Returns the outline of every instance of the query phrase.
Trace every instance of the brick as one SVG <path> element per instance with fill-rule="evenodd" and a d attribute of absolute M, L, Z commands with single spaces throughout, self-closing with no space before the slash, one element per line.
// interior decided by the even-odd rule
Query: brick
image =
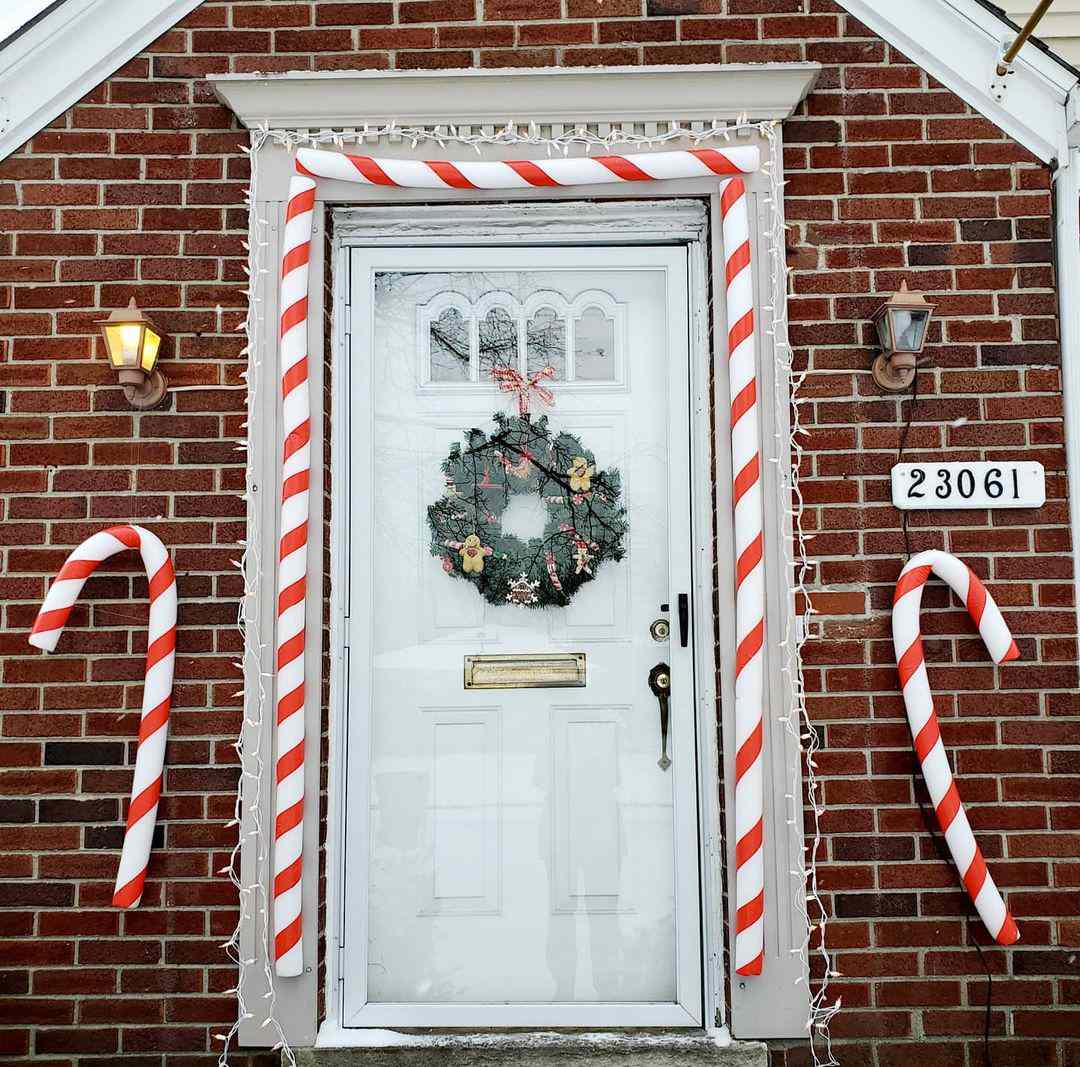
<path fill-rule="evenodd" d="M 391 3 L 373 2 L 362 2 L 358 3 L 320 3 L 315 6 L 315 21 L 317 25 L 341 25 L 348 26 L 385 24 L 393 21 L 393 9 Z"/>

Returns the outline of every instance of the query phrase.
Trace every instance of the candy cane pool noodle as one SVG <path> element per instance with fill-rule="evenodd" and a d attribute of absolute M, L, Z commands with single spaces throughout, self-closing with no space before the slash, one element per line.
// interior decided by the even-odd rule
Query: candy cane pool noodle
<path fill-rule="evenodd" d="M 305 638 L 310 459 L 310 409 L 307 341 L 308 271 L 316 181 L 299 171 L 291 180 L 286 215 L 280 297 L 280 366 L 284 439 L 283 443 L 277 619 L 277 708 L 275 738 L 275 832 L 273 858 L 274 960 L 278 976 L 299 976 L 303 968 L 302 912 L 305 751 Z"/>
<path fill-rule="evenodd" d="M 277 975 L 294 977 L 303 970 L 302 909 L 304 779 L 304 665 L 310 460 L 310 408 L 307 349 L 308 271 L 317 178 L 371 185 L 434 190 L 505 189 L 645 183 L 669 179 L 718 178 L 727 182 L 723 196 L 732 391 L 732 447 L 735 458 L 735 538 L 740 547 L 737 588 L 736 725 L 739 747 L 736 763 L 737 895 L 736 965 L 740 974 L 761 973 L 763 936 L 762 770 L 763 614 L 762 524 L 749 228 L 744 183 L 732 177 L 758 170 L 761 152 L 755 145 L 724 146 L 631 154 L 499 161 L 424 161 L 355 155 L 315 149 L 298 149 L 286 204 L 280 304 L 280 339 L 284 434 L 277 621 L 277 697 L 274 876 L 274 956 Z"/>
<path fill-rule="evenodd" d="M 124 840 L 112 903 L 119 908 L 137 907 L 143 891 L 161 789 L 174 669 L 177 601 L 174 571 L 166 549 L 158 537 L 142 527 L 124 524 L 92 535 L 70 554 L 49 589 L 28 640 L 31 644 L 48 652 L 54 650 L 67 619 L 86 580 L 105 559 L 130 548 L 139 550 L 148 577 L 150 606 L 142 708 L 131 797 Z"/>
<path fill-rule="evenodd" d="M 764 778 L 763 774 L 764 610 L 763 517 L 756 370 L 756 332 L 754 315 L 749 222 L 745 185 L 740 177 L 727 181 L 720 198 L 725 262 L 728 366 L 731 418 L 736 598 L 735 713 L 735 879 L 736 913 L 734 956 L 736 973 L 745 976 L 760 975 L 764 965 Z"/>
<path fill-rule="evenodd" d="M 758 170 L 761 155 L 757 146 L 732 146 L 721 149 L 701 148 L 647 153 L 500 161 L 422 161 L 353 155 L 314 149 L 299 149 L 296 155 L 297 171 L 303 175 L 375 185 L 430 189 L 503 189 L 645 182 L 669 179 L 725 177 Z"/>
<path fill-rule="evenodd" d="M 919 622 L 922 591 L 931 573 L 943 579 L 965 604 L 995 664 L 1017 659 L 1020 654 L 1000 611 L 978 577 L 960 559 L 942 551 L 932 550 L 915 555 L 903 569 L 896 586 L 892 618 L 894 643 L 906 711 L 916 751 L 940 827 L 965 888 L 992 939 L 1005 946 L 1018 942 L 1020 933 L 991 876 L 973 834 L 956 787 L 942 739 L 928 681 Z"/>

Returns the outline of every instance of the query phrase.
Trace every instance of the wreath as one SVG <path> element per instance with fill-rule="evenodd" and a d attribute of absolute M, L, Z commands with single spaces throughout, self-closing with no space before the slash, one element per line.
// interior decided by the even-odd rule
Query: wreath
<path fill-rule="evenodd" d="M 455 442 L 442 466 L 445 482 L 444 495 L 428 507 L 432 554 L 441 559 L 445 573 L 472 583 L 488 602 L 495 605 L 516 604 L 531 607 L 566 605 L 581 586 L 593 579 L 604 560 L 619 561 L 625 554 L 626 512 L 621 503 L 621 479 L 617 469 L 598 470 L 594 454 L 574 435 L 564 431 L 553 435 L 545 415 L 534 422 L 526 411 L 514 416 L 495 413 L 495 432 L 490 435 L 477 428 L 467 431 L 464 444 Z M 524 493 L 539 495 L 548 515 L 542 534 L 526 541 L 502 530 L 502 516 L 512 497 Z"/>

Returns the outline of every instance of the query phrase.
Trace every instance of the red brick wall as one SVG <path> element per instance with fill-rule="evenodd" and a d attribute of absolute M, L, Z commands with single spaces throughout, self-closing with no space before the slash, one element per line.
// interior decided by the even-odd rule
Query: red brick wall
<path fill-rule="evenodd" d="M 917 1055 L 923 1067 L 973 1067 L 980 1059 L 984 973 L 954 874 L 923 827 L 889 638 L 888 603 L 906 546 L 887 488 L 909 402 L 879 393 L 869 376 L 868 312 L 904 278 L 939 301 L 929 369 L 922 374 L 906 456 L 1036 458 L 1047 464 L 1049 501 L 1040 511 L 913 515 L 909 548 L 942 546 L 967 556 L 1003 606 L 1024 654 L 1021 664 L 991 668 L 961 609 L 933 587 L 926 594 L 931 675 L 969 809 L 996 878 L 1007 889 L 1025 939 L 1015 951 L 986 950 L 993 981 L 994 1065 L 1078 1062 L 1080 920 L 1080 766 L 1075 651 L 1047 170 L 825 0 L 374 0 L 351 2 L 206 3 L 0 166 L 0 515 L 0 680 L 0 1056 L 53 1066 L 112 1061 L 180 1067 L 211 1062 L 212 1036 L 230 1018 L 233 977 L 218 946 L 235 921 L 235 897 L 217 871 L 230 848 L 237 702 L 234 543 L 242 534 L 242 365 L 235 326 L 243 311 L 243 135 L 199 79 L 216 71 L 818 59 L 826 70 L 801 114 L 786 125 L 793 340 L 812 370 L 803 390 L 812 431 L 803 470 L 824 634 L 805 649 L 812 711 L 822 735 L 828 838 L 822 853 L 845 1009 L 834 1023 L 845 1067 L 894 1067 Z M 181 601 L 175 709 L 157 848 L 142 908 L 122 916 L 108 908 L 140 699 L 145 586 L 127 557 L 91 581 L 58 652 L 48 659 L 29 650 L 24 637 L 50 576 L 71 546 L 105 523 L 143 521 L 173 546 Z M 174 338 L 164 366 L 173 386 L 166 410 L 138 415 L 126 407 L 93 339 L 92 320 L 135 295 Z"/>

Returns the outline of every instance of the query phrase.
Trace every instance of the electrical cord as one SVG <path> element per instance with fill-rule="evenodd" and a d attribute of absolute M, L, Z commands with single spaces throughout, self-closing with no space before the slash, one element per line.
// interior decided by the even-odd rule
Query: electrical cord
<path fill-rule="evenodd" d="M 918 401 L 918 367 L 913 379 L 910 398 L 907 408 L 907 415 L 898 445 L 896 463 L 901 462 L 908 440 Z M 908 511 L 904 509 L 900 511 L 901 519 L 901 527 L 903 535 L 905 548 L 905 560 L 910 559 L 911 551 L 908 524 Z"/>
<path fill-rule="evenodd" d="M 972 934 L 973 916 L 969 913 L 966 918 L 969 939 L 976 949 L 987 979 L 983 1041 L 985 1067 L 993 1067 L 991 1048 L 991 1030 L 993 991 L 993 979 L 983 948 Z M 918 804 L 922 820 L 940 858 L 951 865 L 952 860 L 936 822 L 936 815 L 930 815 L 919 791 L 915 766 L 911 772 L 913 792 Z M 907 445 L 918 401 L 918 371 L 916 371 L 907 408 L 906 418 L 898 445 L 896 463 L 901 462 Z M 908 526 L 908 511 L 904 508 L 900 513 L 904 544 L 905 560 L 910 560 L 912 554 Z"/>

